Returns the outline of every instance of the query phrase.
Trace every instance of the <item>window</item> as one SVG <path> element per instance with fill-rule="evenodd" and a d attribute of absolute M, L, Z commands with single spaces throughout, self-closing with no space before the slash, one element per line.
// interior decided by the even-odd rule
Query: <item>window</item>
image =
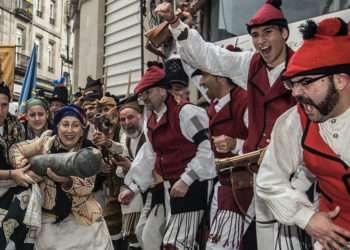
<path fill-rule="evenodd" d="M 34 0 L 34 7 L 36 14 L 38 17 L 42 17 L 42 8 L 43 10 L 42 4 L 42 0 Z"/>
<path fill-rule="evenodd" d="M 49 42 L 48 49 L 48 58 L 47 56 L 48 60 L 48 71 L 52 73 L 54 73 L 54 58 L 55 46 L 54 42 Z"/>
<path fill-rule="evenodd" d="M 21 27 L 17 27 L 16 32 L 16 65 L 18 65 L 22 63 L 21 60 L 23 57 L 23 50 L 25 50 L 25 41 L 24 32 L 25 30 Z"/>
<path fill-rule="evenodd" d="M 51 0 L 50 3 L 49 8 L 49 12 L 50 24 L 54 25 L 55 23 L 55 1 Z"/>
<path fill-rule="evenodd" d="M 216 41 L 221 40 L 235 36 L 246 34 L 247 32 L 245 24 L 248 22 L 250 17 L 256 13 L 256 12 L 265 1 L 261 0 L 210 0 L 210 32 L 209 36 L 211 41 Z M 350 7 L 350 0 L 299 0 L 297 1 L 283 1 L 282 8 L 289 22 L 293 22 L 328 13 L 345 9 Z"/>
<path fill-rule="evenodd" d="M 23 0 L 16 0 L 16 8 L 18 8 L 22 9 L 23 7 Z"/>
<path fill-rule="evenodd" d="M 35 39 L 35 44 L 37 47 L 37 63 L 39 69 L 41 67 L 42 57 L 42 37 L 40 36 L 36 36 Z"/>

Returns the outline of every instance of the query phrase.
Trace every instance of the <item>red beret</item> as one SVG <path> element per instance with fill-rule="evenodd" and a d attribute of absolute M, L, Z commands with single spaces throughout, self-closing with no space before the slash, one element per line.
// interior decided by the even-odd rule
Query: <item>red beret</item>
<path fill-rule="evenodd" d="M 348 33 L 348 25 L 341 18 L 329 18 L 320 22 L 318 26 L 312 21 L 308 21 L 306 25 L 302 26 L 301 32 L 303 33 L 304 41 L 301 47 L 294 53 L 289 62 L 286 70 L 282 78 L 290 78 L 301 75 L 325 74 L 350 73 L 350 36 Z"/>
<path fill-rule="evenodd" d="M 155 65 L 149 67 L 141 79 L 137 84 L 134 90 L 134 94 L 139 94 L 145 90 L 154 87 L 161 86 L 165 86 L 166 84 L 166 79 L 165 81 L 166 75 L 164 69 L 161 68 Z"/>
<path fill-rule="evenodd" d="M 252 27 L 267 25 L 276 25 L 283 26 L 288 28 L 288 24 L 286 19 L 281 9 L 280 10 L 281 0 L 267 0 L 263 5 L 255 14 L 249 21 L 247 24 L 247 28 L 249 33 L 250 33 Z"/>

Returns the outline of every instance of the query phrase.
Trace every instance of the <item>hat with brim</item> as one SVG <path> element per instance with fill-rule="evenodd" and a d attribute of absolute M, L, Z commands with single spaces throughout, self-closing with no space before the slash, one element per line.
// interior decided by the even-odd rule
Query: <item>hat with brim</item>
<path fill-rule="evenodd" d="M 64 86 L 55 86 L 54 89 L 52 97 L 50 98 L 49 99 L 50 102 L 57 101 L 64 103 L 62 104 L 67 104 L 68 102 L 68 91 L 66 87 Z"/>
<path fill-rule="evenodd" d="M 142 115 L 143 110 L 143 106 L 139 105 L 138 100 L 138 99 L 137 95 L 132 95 L 120 101 L 119 106 L 119 112 L 123 110 L 124 109 L 129 108 L 133 109 L 139 113 L 141 113 Z"/>
<path fill-rule="evenodd" d="M 117 104 L 114 98 L 110 96 L 104 96 L 99 100 L 97 102 L 97 106 L 101 107 L 103 106 L 107 106 L 116 107 L 117 105 Z"/>
<path fill-rule="evenodd" d="M 97 105 L 98 97 L 98 95 L 94 93 L 91 94 L 86 96 L 85 95 L 82 99 L 82 104 L 83 106 L 90 105 Z"/>
<path fill-rule="evenodd" d="M 184 70 L 181 60 L 182 59 L 176 58 L 172 58 L 174 59 L 170 59 L 165 62 L 165 69 L 167 80 L 167 81 L 170 85 L 173 84 L 179 84 L 183 86 L 184 87 L 188 87 L 189 83 L 189 79 L 185 71 Z"/>

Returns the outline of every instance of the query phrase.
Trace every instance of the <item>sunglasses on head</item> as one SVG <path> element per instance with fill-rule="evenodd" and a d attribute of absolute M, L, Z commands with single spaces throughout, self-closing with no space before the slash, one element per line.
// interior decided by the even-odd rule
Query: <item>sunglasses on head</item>
<path fill-rule="evenodd" d="M 293 81 L 292 79 L 287 79 L 283 80 L 284 85 L 286 89 L 291 90 L 292 90 L 293 87 L 298 84 L 302 86 L 306 86 L 321 79 L 330 75 L 332 74 L 326 74 L 315 78 L 311 78 L 307 77 Z"/>

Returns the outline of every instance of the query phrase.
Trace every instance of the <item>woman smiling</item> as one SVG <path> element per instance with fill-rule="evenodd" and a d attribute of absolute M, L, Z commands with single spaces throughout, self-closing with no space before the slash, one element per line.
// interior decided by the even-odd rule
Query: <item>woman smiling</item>
<path fill-rule="evenodd" d="M 40 136 L 42 132 L 43 132 L 48 128 L 49 114 L 48 109 L 48 105 L 45 100 L 39 98 L 33 97 L 28 100 L 26 104 L 26 115 L 27 121 L 25 124 L 26 135 L 26 139 L 33 139 Z"/>
<path fill-rule="evenodd" d="M 102 215 L 102 209 L 98 203 L 91 194 L 94 187 L 95 177 L 83 178 L 72 176 L 66 177 L 55 174 L 52 170 L 48 169 L 47 173 L 40 185 L 41 193 L 43 200 L 43 212 L 41 228 L 36 237 L 35 242 L 35 250 L 41 250 L 45 249 L 60 250 L 70 249 L 105 250 L 113 249 L 107 227 Z M 75 152 L 86 147 L 93 147 L 92 143 L 83 137 L 86 120 L 84 112 L 81 108 L 75 105 L 66 105 L 55 114 L 53 128 L 53 136 L 40 137 L 36 140 L 41 142 L 40 149 L 37 154 Z M 30 144 L 26 141 L 18 144 L 11 148 L 11 152 L 16 160 L 16 167 L 21 167 L 26 158 L 26 152 L 29 152 L 28 145 L 38 144 L 32 140 Z"/>

